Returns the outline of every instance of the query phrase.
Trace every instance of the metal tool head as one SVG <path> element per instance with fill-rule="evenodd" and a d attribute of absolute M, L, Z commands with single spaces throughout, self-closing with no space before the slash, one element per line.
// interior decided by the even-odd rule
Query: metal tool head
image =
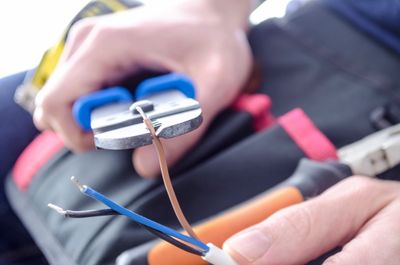
<path fill-rule="evenodd" d="M 172 138 L 189 132 L 199 127 L 202 121 L 202 112 L 199 103 L 195 100 L 187 97 L 177 90 L 169 90 L 149 96 L 144 100 L 133 102 L 116 103 L 95 109 L 91 115 L 91 127 L 94 133 L 95 144 L 98 148 L 116 150 L 131 149 L 153 143 L 150 132 L 145 125 L 141 116 L 136 110 L 135 106 L 139 105 L 143 109 L 155 128 L 157 136 L 164 138 Z"/>
<path fill-rule="evenodd" d="M 358 175 L 370 176 L 373 177 L 386 171 L 400 164 L 400 124 L 398 124 L 372 134 L 352 144 L 341 148 L 338 152 L 338 156 L 340 160 L 351 167 L 353 174 Z"/>

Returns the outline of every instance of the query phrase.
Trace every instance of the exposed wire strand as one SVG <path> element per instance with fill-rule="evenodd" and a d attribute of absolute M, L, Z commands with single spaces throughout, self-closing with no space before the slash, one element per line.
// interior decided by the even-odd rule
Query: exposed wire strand
<path fill-rule="evenodd" d="M 100 216 L 123 215 L 131 219 L 156 236 L 183 250 L 196 255 L 202 256 L 209 251 L 209 247 L 207 245 L 200 241 L 184 215 L 176 196 L 169 173 L 164 151 L 162 144 L 158 137 L 153 124 L 141 108 L 138 105 L 136 109 L 139 112 L 143 119 L 144 123 L 150 132 L 157 154 L 160 166 L 162 176 L 167 193 L 179 222 L 189 235 L 187 236 L 131 211 L 114 202 L 102 194 L 87 186 L 82 184 L 75 178 L 71 176 L 71 181 L 77 186 L 82 193 L 97 200 L 111 208 L 109 209 L 92 210 L 80 211 L 65 210 L 60 207 L 50 203 L 48 206 L 66 217 L 75 218 L 83 218 Z M 191 245 L 188 245 L 183 242 L 185 242 Z"/>
<path fill-rule="evenodd" d="M 65 210 L 58 206 L 53 204 L 48 204 L 48 208 L 49 207 L 53 209 L 65 217 L 72 218 L 86 218 L 93 217 L 108 216 L 112 216 L 119 215 L 121 214 L 111 209 L 88 210 L 78 211 L 69 210 Z"/>

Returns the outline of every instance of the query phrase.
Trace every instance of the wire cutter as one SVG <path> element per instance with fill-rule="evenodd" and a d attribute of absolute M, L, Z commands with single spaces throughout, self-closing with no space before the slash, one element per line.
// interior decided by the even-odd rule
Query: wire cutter
<path fill-rule="evenodd" d="M 84 96 L 77 100 L 73 106 L 73 114 L 75 119 L 82 129 L 86 131 L 93 130 L 95 144 L 97 148 L 114 150 L 129 149 L 151 144 L 152 140 L 151 134 L 143 123 L 142 118 L 135 108 L 139 105 L 151 120 L 156 130 L 157 136 L 163 138 L 170 138 L 185 134 L 199 127 L 202 122 L 202 111 L 199 102 L 195 100 L 195 90 L 192 80 L 188 77 L 184 75 L 176 73 L 168 74 L 148 79 L 139 84 L 133 96 L 130 91 L 123 87 L 112 87 Z"/>

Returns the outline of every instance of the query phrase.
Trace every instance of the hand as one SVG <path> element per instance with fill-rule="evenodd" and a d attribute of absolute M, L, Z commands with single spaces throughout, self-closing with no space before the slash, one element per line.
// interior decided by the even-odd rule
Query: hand
<path fill-rule="evenodd" d="M 318 197 L 297 205 L 281 210 L 266 220 L 246 230 L 239 233 L 225 243 L 224 248 L 241 264 L 285 265 L 304 264 L 338 246 L 343 246 L 342 251 L 328 258 L 322 265 L 336 265 L 373 264 L 398 265 L 400 260 L 400 182 L 377 180 L 362 177 L 352 177 L 334 186 Z"/>
<path fill-rule="evenodd" d="M 248 11 L 248 1 L 212 0 L 205 0 L 191 1 L 166 1 L 128 11 L 106 16 L 86 19 L 75 25 L 70 33 L 61 62 L 37 98 L 34 119 L 36 126 L 40 129 L 51 129 L 59 134 L 67 146 L 76 151 L 84 151 L 93 147 L 93 136 L 80 130 L 74 121 L 71 112 L 71 107 L 76 99 L 95 90 L 117 84 L 123 79 L 141 71 L 178 72 L 190 76 L 195 82 L 197 98 L 202 106 L 204 122 L 200 129 L 178 138 L 165 141 L 166 156 L 170 165 L 176 162 L 200 137 L 216 114 L 230 104 L 247 78 L 251 62 L 251 57 L 245 33 Z M 158 162 L 152 146 L 136 149 L 133 156 L 133 162 L 138 173 L 144 176 L 156 176 L 159 172 Z"/>

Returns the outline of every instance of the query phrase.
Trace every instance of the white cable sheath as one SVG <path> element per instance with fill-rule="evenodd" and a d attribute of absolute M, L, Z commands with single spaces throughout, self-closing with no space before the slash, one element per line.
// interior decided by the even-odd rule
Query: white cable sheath
<path fill-rule="evenodd" d="M 221 249 L 217 247 L 211 243 L 206 244 L 208 245 L 210 249 L 209 250 L 202 258 L 208 262 L 214 265 L 238 265 L 231 256 L 230 256 Z"/>

